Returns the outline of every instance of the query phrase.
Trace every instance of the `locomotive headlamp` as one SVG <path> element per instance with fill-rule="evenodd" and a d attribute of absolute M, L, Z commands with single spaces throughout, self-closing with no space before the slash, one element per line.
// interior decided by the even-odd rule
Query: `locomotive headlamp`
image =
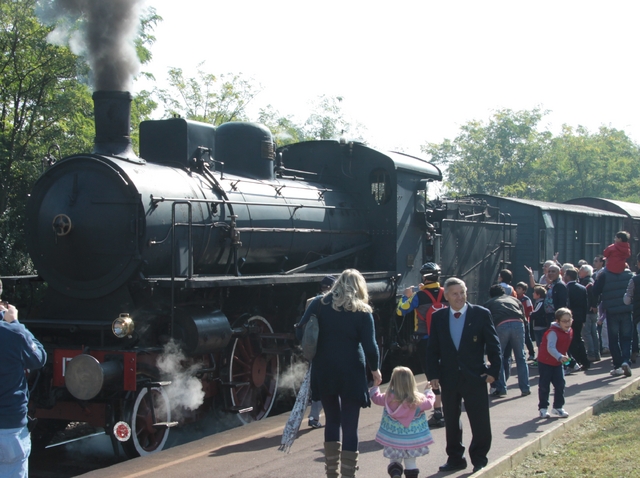
<path fill-rule="evenodd" d="M 119 338 L 123 338 L 129 336 L 133 333 L 135 326 L 133 321 L 129 314 L 125 313 L 121 313 L 117 319 L 115 319 L 112 325 L 112 330 L 115 336 Z"/>

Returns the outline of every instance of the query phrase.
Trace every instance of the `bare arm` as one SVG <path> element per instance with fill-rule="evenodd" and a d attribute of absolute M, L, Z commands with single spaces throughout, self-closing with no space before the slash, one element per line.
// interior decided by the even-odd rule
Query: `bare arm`
<path fill-rule="evenodd" d="M 529 275 L 529 286 L 532 288 L 534 288 L 536 284 L 535 281 L 534 274 L 532 268 L 525 265 L 524 267 L 527 271 Z"/>

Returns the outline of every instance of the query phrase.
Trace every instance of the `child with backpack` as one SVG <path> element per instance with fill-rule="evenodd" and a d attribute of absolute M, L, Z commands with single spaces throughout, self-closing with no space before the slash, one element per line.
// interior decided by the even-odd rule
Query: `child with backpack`
<path fill-rule="evenodd" d="M 430 262 L 424 264 L 421 268 L 422 282 L 416 290 L 412 287 L 406 288 L 398 304 L 396 315 L 410 317 L 410 313 L 414 311 L 414 329 L 413 337 L 416 343 L 417 352 L 423 372 L 427 375 L 427 369 L 426 352 L 431 322 L 431 317 L 434 312 L 449 305 L 444 297 L 444 290 L 440 285 L 438 281 L 441 270 L 437 264 Z M 436 397 L 433 416 L 429 420 L 429 426 L 434 427 L 445 427 L 444 418 L 442 410 L 442 403 L 439 388 L 433 390 Z"/>
<path fill-rule="evenodd" d="M 383 455 L 391 460 L 387 470 L 391 478 L 401 478 L 404 470 L 405 478 L 418 478 L 419 470 L 416 464 L 416 458 L 429 453 L 429 445 L 434 444 L 424 410 L 432 409 L 436 397 L 428 384 L 424 394 L 418 391 L 414 375 L 409 368 L 400 366 L 394 368 L 386 393 L 381 393 L 378 387 L 373 387 L 370 391 L 370 396 L 373 403 L 384 407 L 381 423 L 375 439 L 384 446 Z M 404 469 L 402 465 L 404 460 Z"/>

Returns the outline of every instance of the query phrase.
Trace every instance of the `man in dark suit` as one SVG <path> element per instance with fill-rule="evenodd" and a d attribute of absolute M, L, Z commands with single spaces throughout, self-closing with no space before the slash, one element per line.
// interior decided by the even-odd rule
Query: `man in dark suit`
<path fill-rule="evenodd" d="M 501 366 L 501 354 L 499 340 L 489 311 L 481 306 L 473 305 L 466 302 L 466 284 L 460 279 L 451 277 L 444 284 L 445 296 L 451 308 L 435 312 L 432 317 L 431 332 L 427 349 L 428 377 L 434 387 L 440 385 L 445 419 L 447 463 L 439 467 L 440 471 L 447 472 L 465 469 L 467 464 L 464 454 L 465 448 L 462 441 L 461 408 L 463 398 L 473 435 L 469 449 L 469 455 L 474 467 L 472 471 L 476 472 L 487 466 L 487 455 L 490 449 L 492 437 L 491 432 L 487 384 L 491 384 L 499 377 Z M 485 363 L 485 352 L 489 360 L 490 366 Z"/>
<path fill-rule="evenodd" d="M 577 281 L 578 277 L 578 272 L 574 269 L 569 269 L 565 272 L 564 281 L 567 287 L 567 306 L 572 311 L 573 319 L 572 327 L 573 331 L 573 338 L 570 345 L 569 352 L 573 359 L 569 366 L 569 371 L 586 370 L 590 368 L 590 362 L 587 356 L 586 349 L 582 335 L 582 330 L 586 321 L 587 313 L 589 309 L 589 302 L 587 289 Z"/>

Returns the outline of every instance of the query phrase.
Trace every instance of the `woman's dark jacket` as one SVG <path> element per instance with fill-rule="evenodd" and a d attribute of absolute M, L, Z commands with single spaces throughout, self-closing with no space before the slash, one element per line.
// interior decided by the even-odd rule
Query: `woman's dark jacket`
<path fill-rule="evenodd" d="M 311 382 L 312 400 L 321 400 L 323 395 L 337 395 L 360 402 L 362 407 L 371 406 L 366 371 L 366 363 L 373 370 L 379 370 L 379 353 L 375 338 L 373 317 L 371 313 L 359 312 L 335 311 L 331 305 L 331 295 L 327 295 L 328 304 L 322 304 L 322 296 L 315 299 L 309 306 L 300 322 L 305 324 L 312 313 L 318 317 L 319 333 L 316 355 L 312 361 Z"/>

